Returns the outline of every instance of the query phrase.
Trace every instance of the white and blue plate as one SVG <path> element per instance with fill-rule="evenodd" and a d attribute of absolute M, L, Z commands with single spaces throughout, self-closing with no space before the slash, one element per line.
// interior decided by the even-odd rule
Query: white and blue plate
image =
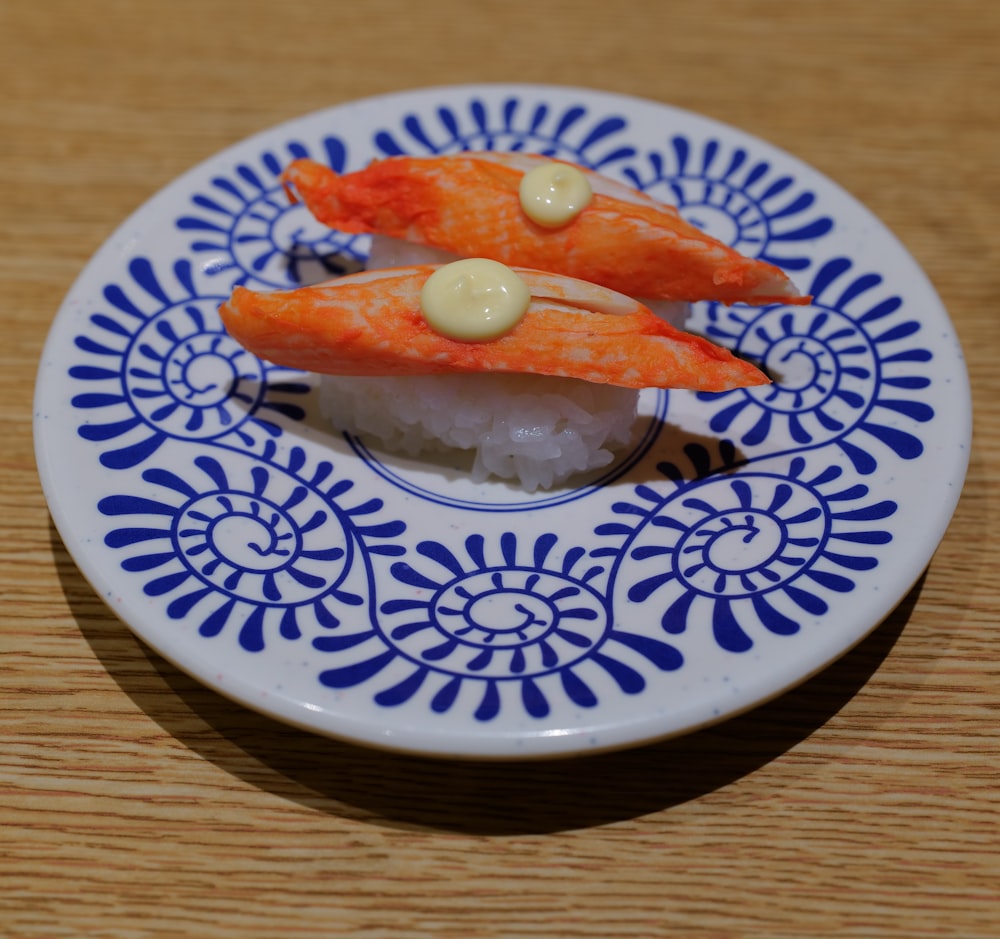
<path fill-rule="evenodd" d="M 36 392 L 35 433 L 40 474 L 56 526 L 84 576 L 135 633 L 182 669 L 238 702 L 303 728 L 355 742 L 422 754 L 478 758 L 546 757 L 633 745 L 691 731 L 765 702 L 825 667 L 875 628 L 910 590 L 928 564 L 954 510 L 966 471 L 971 428 L 969 385 L 954 327 L 922 271 L 881 222 L 835 184 L 791 156 L 739 130 L 657 103 L 588 90 L 524 84 L 423 89 L 351 103 L 293 120 L 232 147 L 187 173 L 152 198 L 121 226 L 83 271 L 58 313 L 44 351 Z M 684 217 L 742 251 L 781 266 L 814 301 L 803 307 L 696 304 L 691 328 L 764 365 L 774 385 L 719 394 L 644 391 L 635 446 L 608 469 L 554 491 L 528 494 L 502 482 L 472 483 L 460 464 L 400 458 L 336 432 L 317 414 L 315 377 L 261 362 L 226 336 L 216 310 L 236 283 L 267 290 L 333 277 L 363 264 L 368 239 L 327 231 L 283 194 L 278 175 L 290 159 L 308 155 L 347 172 L 385 155 L 451 153 L 469 149 L 536 151 L 580 163 L 677 205 Z"/>

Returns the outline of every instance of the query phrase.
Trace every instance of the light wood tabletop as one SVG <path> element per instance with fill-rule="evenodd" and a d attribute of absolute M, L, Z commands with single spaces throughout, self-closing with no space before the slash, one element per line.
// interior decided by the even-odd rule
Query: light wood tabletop
<path fill-rule="evenodd" d="M 0 629 L 0 935 L 11 937 L 502 937 L 994 937 L 1000 935 L 1000 550 L 997 479 L 1000 465 L 1000 117 L 1000 6 L 990 0 L 862 0 L 778 2 L 624 0 L 599 4 L 567 0 L 306 2 L 0 0 L 0 280 L 2 284 Z M 975 439 L 966 486 L 951 525 L 924 575 L 887 621 L 832 666 L 771 703 L 715 727 L 652 746 L 564 761 L 486 764 L 392 755 L 313 735 L 242 708 L 185 675 L 136 639 L 83 578 L 54 529 L 35 469 L 31 398 L 42 345 L 60 302 L 87 261 L 126 216 L 177 175 L 230 144 L 300 114 L 380 93 L 445 84 L 513 81 L 580 86 L 639 96 L 705 114 L 768 140 L 833 178 L 883 220 L 924 268 L 945 303 L 965 349 L 974 397 Z"/>

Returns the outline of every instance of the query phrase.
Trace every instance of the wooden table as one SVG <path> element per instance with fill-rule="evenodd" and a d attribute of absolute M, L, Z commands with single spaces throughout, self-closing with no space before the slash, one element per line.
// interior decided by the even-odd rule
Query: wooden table
<path fill-rule="evenodd" d="M 621 0 L 615 3 L 371 0 L 367 3 L 71 0 L 0 0 L 0 270 L 3 318 L 0 377 L 3 746 L 0 750 L 0 934 L 12 937 L 547 936 L 988 937 L 1000 936 L 1000 598 L 997 476 L 1000 463 L 1000 224 L 1000 8 L 991 0 L 842 0 L 838 3 Z M 513 80 L 581 85 L 645 96 L 711 115 L 783 146 L 838 181 L 886 221 L 925 268 L 949 308 L 967 352 L 976 405 L 976 441 L 965 491 L 950 529 L 922 580 L 887 622 L 833 667 L 773 703 L 721 726 L 661 745 L 569 762 L 480 765 L 391 756 L 312 736 L 239 708 L 185 676 L 135 639 L 81 577 L 50 522 L 34 467 L 31 424 L 34 372 L 51 319 L 76 274 L 124 216 L 193 163 L 282 119 L 370 94 L 433 84 Z"/>

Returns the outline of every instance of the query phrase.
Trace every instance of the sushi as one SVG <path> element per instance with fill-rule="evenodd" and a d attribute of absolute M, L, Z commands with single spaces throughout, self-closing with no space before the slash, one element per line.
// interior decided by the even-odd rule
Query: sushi
<path fill-rule="evenodd" d="M 779 267 L 745 256 L 683 220 L 675 208 L 589 170 L 536 155 L 486 151 L 435 157 L 392 157 L 373 162 L 361 170 L 343 175 L 305 157 L 289 164 L 282 177 L 291 198 L 300 198 L 318 221 L 339 231 L 386 236 L 444 251 L 454 257 L 486 257 L 508 265 L 548 271 L 594 283 L 644 300 L 741 302 L 754 305 L 808 303 Z M 571 186 L 554 179 L 534 198 L 525 192 L 524 181 L 553 167 L 570 180 L 581 178 L 592 196 L 559 226 L 542 225 L 530 215 L 532 202 L 554 205 L 564 201 Z"/>
<path fill-rule="evenodd" d="M 228 333 L 260 358 L 321 374 L 320 406 L 325 415 L 338 430 L 378 439 L 387 450 L 415 455 L 455 448 L 474 454 L 470 475 L 476 483 L 490 476 L 511 480 L 528 491 L 560 485 L 572 476 L 604 468 L 630 443 L 642 387 L 667 387 L 714 391 L 765 383 L 769 380 L 754 366 L 702 338 L 678 330 L 633 299 L 590 283 L 520 268 L 509 270 L 528 287 L 528 303 L 514 325 L 495 338 L 477 342 L 445 336 L 428 322 L 424 289 L 434 274 L 445 274 L 464 262 L 369 271 L 293 291 L 257 292 L 238 286 L 220 311 Z"/>
<path fill-rule="evenodd" d="M 319 221 L 341 230 L 374 234 L 374 269 L 296 290 L 261 293 L 238 286 L 220 311 L 227 331 L 251 352 L 272 362 L 321 374 L 320 408 L 340 431 L 376 437 L 387 450 L 417 454 L 454 447 L 475 453 L 472 478 L 503 477 L 528 490 L 559 485 L 575 474 L 605 467 L 630 440 L 642 388 L 724 391 L 769 382 L 757 368 L 703 338 L 684 332 L 648 306 L 662 303 L 675 314 L 697 299 L 761 304 L 807 302 L 778 268 L 743 256 L 684 222 L 673 208 L 581 168 L 529 155 L 481 153 L 438 158 L 388 158 L 345 176 L 308 160 L 295 160 L 282 176 L 292 199 L 301 198 Z"/>
<path fill-rule="evenodd" d="M 368 441 L 377 441 L 380 450 L 447 466 L 477 485 L 491 478 L 504 480 L 526 492 L 551 489 L 574 476 L 603 470 L 612 464 L 617 454 L 634 442 L 639 391 L 568 378 L 491 372 L 473 377 L 462 375 L 375 377 L 322 376 L 319 394 L 319 412 L 335 427 Z"/>

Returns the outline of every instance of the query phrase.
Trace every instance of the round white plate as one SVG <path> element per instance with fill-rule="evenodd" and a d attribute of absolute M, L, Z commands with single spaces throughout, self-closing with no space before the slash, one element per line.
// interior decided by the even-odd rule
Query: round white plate
<path fill-rule="evenodd" d="M 37 377 L 35 425 L 38 465 L 55 524 L 86 578 L 138 635 L 181 668 L 239 702 L 301 727 L 362 743 L 419 753 L 465 757 L 539 757 L 627 746 L 692 730 L 764 702 L 826 666 L 872 630 L 908 592 L 932 556 L 956 505 L 967 464 L 971 417 L 967 376 L 952 325 L 925 276 L 897 241 L 864 207 L 810 167 L 744 132 L 654 102 L 563 87 L 488 85 L 417 90 L 348 104 L 291 121 L 228 149 L 167 186 L 125 222 L 83 271 L 55 319 Z M 765 364 L 776 384 L 719 395 L 645 392 L 636 446 L 600 477 L 530 496 L 501 482 L 474 486 L 457 466 L 399 458 L 333 432 L 318 415 L 313 377 L 264 364 L 242 350 L 221 330 L 216 307 L 237 282 L 264 290 L 317 280 L 360 266 L 368 240 L 326 231 L 283 195 L 277 176 L 290 159 L 307 154 L 349 171 L 383 155 L 449 153 L 465 149 L 534 150 L 581 163 L 678 205 L 683 215 L 744 252 L 780 264 L 815 301 L 802 308 L 696 305 L 692 328 Z"/>

